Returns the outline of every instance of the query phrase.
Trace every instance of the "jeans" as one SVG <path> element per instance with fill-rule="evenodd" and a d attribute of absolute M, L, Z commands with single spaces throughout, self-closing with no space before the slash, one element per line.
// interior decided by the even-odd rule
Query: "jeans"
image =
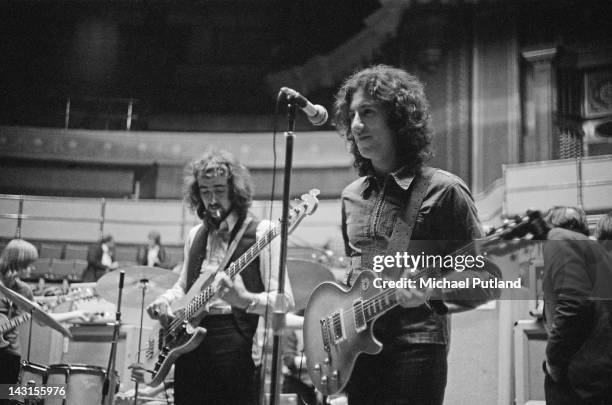
<path fill-rule="evenodd" d="M 346 390 L 350 405 L 442 405 L 447 379 L 447 345 L 435 344 L 385 344 L 382 352 L 376 356 L 360 354 Z"/>
<path fill-rule="evenodd" d="M 252 357 L 252 341 L 239 332 L 233 315 L 207 316 L 201 325 L 207 329 L 207 334 L 200 346 L 194 350 L 179 357 L 175 367 L 175 405 L 245 405 L 251 402 L 254 368 Z"/>

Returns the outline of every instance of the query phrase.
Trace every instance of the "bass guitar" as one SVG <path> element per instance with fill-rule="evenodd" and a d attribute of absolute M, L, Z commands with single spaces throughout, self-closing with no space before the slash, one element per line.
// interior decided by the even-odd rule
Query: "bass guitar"
<path fill-rule="evenodd" d="M 303 331 L 304 335 L 304 349 L 308 371 L 312 381 L 316 388 L 325 395 L 331 395 L 342 391 L 348 382 L 358 356 L 362 353 L 377 354 L 382 350 L 382 345 L 373 335 L 372 326 L 375 320 L 398 305 L 395 289 L 380 289 L 374 287 L 374 280 L 379 276 L 372 271 L 364 270 L 357 278 L 350 289 L 346 289 L 332 282 L 323 282 L 312 292 L 305 311 Z M 454 254 L 466 254 L 473 250 L 475 244 L 479 244 L 481 252 L 500 254 L 517 249 L 526 244 L 512 240 L 530 234 L 536 239 L 540 238 L 547 230 L 538 212 L 531 212 L 526 217 L 517 219 L 500 230 L 485 237 L 469 243 Z M 410 278 L 415 279 L 426 277 L 437 269 L 421 269 L 410 273 Z"/>
<path fill-rule="evenodd" d="M 170 324 L 165 328 L 159 324 L 159 329 L 154 331 L 146 342 L 144 352 L 145 356 L 144 367 L 152 373 L 152 378 L 148 385 L 153 387 L 157 386 L 163 382 L 172 365 L 180 355 L 192 351 L 199 345 L 206 335 L 206 330 L 198 326 L 207 313 L 206 308 L 208 303 L 218 295 L 217 286 L 212 283 L 213 276 L 205 280 L 198 279 L 185 296 L 172 305 L 174 317 Z M 244 253 L 223 271 L 232 279 L 246 268 L 274 238 L 280 235 L 280 223 L 273 226 Z M 319 190 L 313 189 L 307 194 L 302 195 L 301 199 L 291 207 L 288 226 L 288 231 L 292 232 L 307 215 L 311 215 L 316 209 L 318 205 L 317 197 Z M 155 362 L 152 368 L 151 362 Z"/>

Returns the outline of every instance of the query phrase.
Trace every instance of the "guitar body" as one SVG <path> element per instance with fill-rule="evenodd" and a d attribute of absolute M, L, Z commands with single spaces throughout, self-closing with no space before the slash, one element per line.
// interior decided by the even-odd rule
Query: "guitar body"
<path fill-rule="evenodd" d="M 4 334 L 8 332 L 17 327 L 23 323 L 29 321 L 31 317 L 30 313 L 24 313 L 16 317 L 9 319 L 5 314 L 0 314 L 0 349 L 7 347 L 10 343 L 4 339 Z"/>
<path fill-rule="evenodd" d="M 187 323 L 178 329 L 176 333 L 165 338 L 166 330 L 160 327 L 157 330 L 157 340 L 153 337 L 149 341 L 150 346 L 156 346 L 152 353 L 149 348 L 145 349 L 146 355 L 145 368 L 154 371 L 152 378 L 148 385 L 152 387 L 155 387 L 163 383 L 172 366 L 178 357 L 195 349 L 203 340 L 207 333 L 206 329 L 198 326 L 194 328 L 191 324 Z"/>
<path fill-rule="evenodd" d="M 140 362 L 144 365 L 145 369 L 153 371 L 152 380 L 147 385 L 154 387 L 162 383 L 176 360 L 179 356 L 195 349 L 203 340 L 207 333 L 206 329 L 198 326 L 202 320 L 207 314 L 202 307 L 200 313 L 191 317 L 189 322 L 185 322 L 171 334 L 168 334 L 167 328 L 158 323 L 146 340 L 144 352 L 145 360 Z M 174 318 L 178 318 L 182 317 L 184 310 L 198 295 L 203 290 L 211 286 L 213 281 L 210 277 L 209 279 L 197 279 L 186 295 L 175 301 L 171 306 Z"/>
<path fill-rule="evenodd" d="M 377 277 L 373 272 L 363 271 L 356 280 L 352 288 L 347 290 L 332 282 L 325 282 L 321 284 L 312 292 L 305 310 L 303 330 L 304 336 L 304 348 L 308 370 L 312 381 L 317 389 L 325 395 L 329 395 L 342 391 L 348 382 L 357 358 L 361 353 L 376 354 L 382 350 L 382 345 L 373 335 L 371 326 L 373 322 L 365 324 L 359 322 L 354 315 L 353 307 L 354 303 L 370 298 L 381 291 L 373 286 L 372 280 Z M 327 323 L 327 327 L 322 324 Z"/>
<path fill-rule="evenodd" d="M 8 346 L 9 344 L 9 342 L 4 339 L 4 333 L 7 331 L 0 333 L 0 349 L 2 349 Z M 8 317 L 3 314 L 0 314 L 0 324 L 6 324 L 10 321 Z"/>

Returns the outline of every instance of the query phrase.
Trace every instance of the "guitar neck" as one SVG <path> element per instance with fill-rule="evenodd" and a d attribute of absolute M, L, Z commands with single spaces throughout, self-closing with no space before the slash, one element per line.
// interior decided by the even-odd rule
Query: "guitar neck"
<path fill-rule="evenodd" d="M 365 322 L 369 322 L 378 316 L 390 310 L 399 304 L 395 293 L 395 289 L 386 289 L 366 300 L 356 302 L 354 305 L 355 314 L 362 315 Z M 424 277 L 428 277 L 438 269 L 434 268 L 423 268 L 410 273 L 408 279 L 418 279 Z M 467 253 L 473 251 L 475 245 L 475 241 L 471 241 L 464 246 L 454 251 L 451 255 L 458 255 Z"/>
<path fill-rule="evenodd" d="M 30 318 L 30 313 L 25 313 L 10 319 L 5 316 L 4 317 L 8 319 L 4 321 L 0 321 L 0 336 L 9 331 L 15 328 L 23 323 L 28 321 Z"/>
<path fill-rule="evenodd" d="M 253 246 L 252 246 L 235 261 L 231 263 L 225 271 L 228 276 L 232 279 L 246 268 L 261 252 L 279 233 L 278 227 L 276 225 L 266 232 L 264 236 L 258 239 Z M 184 315 L 186 319 L 190 319 L 195 316 L 199 315 L 206 305 L 216 294 L 216 286 L 210 285 L 191 300 L 189 304 L 185 307 L 185 311 Z"/>
<path fill-rule="evenodd" d="M 230 264 L 224 271 L 232 279 L 247 267 L 275 237 L 279 235 L 280 231 L 280 220 L 274 226 L 267 230 L 265 234 L 260 238 L 244 253 L 235 261 Z M 292 232 L 306 215 L 311 215 L 317 207 L 318 203 L 315 197 L 319 194 L 319 190 L 313 189 L 309 193 L 302 196 L 301 202 L 291 209 L 292 214 L 288 222 L 288 231 Z M 184 309 L 184 314 L 181 320 L 190 320 L 201 314 L 206 305 L 217 293 L 216 286 L 211 283 L 192 299 Z"/>

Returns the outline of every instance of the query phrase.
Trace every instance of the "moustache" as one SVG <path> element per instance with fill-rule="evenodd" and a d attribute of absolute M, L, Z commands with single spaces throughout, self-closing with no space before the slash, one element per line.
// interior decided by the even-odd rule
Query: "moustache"
<path fill-rule="evenodd" d="M 207 211 L 212 218 L 217 219 L 221 218 L 222 214 L 222 208 L 218 205 L 213 205 L 208 207 L 207 206 Z"/>

